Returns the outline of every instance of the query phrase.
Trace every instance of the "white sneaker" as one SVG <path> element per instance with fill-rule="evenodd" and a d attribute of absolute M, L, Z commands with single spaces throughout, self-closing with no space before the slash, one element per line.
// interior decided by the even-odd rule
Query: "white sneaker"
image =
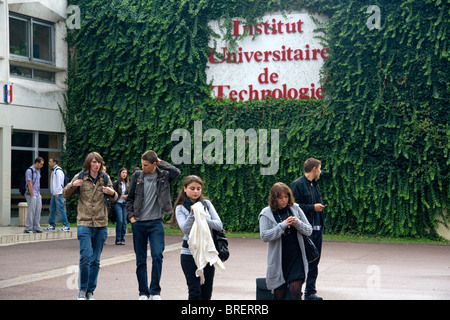
<path fill-rule="evenodd" d="M 140 295 L 139 298 L 139 300 L 148 300 L 148 297 L 145 295 Z"/>
<path fill-rule="evenodd" d="M 86 300 L 96 300 L 93 296 L 93 292 L 87 292 L 86 295 Z"/>
<path fill-rule="evenodd" d="M 148 299 L 153 300 L 161 300 L 161 296 L 159 295 L 150 295 L 150 298 Z"/>
<path fill-rule="evenodd" d="M 87 300 L 86 296 L 86 292 L 84 291 L 79 291 L 79 293 L 77 297 L 77 300 Z"/>

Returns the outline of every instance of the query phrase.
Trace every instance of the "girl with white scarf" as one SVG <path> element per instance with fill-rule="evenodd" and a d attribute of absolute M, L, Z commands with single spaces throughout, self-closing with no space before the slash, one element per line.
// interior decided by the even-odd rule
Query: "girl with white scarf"
<path fill-rule="evenodd" d="M 191 232 L 195 222 L 195 218 L 194 211 L 199 209 L 199 202 L 203 208 L 199 210 L 204 211 L 204 215 L 211 237 L 213 229 L 221 231 L 223 227 L 220 218 L 211 202 L 203 197 L 202 192 L 204 188 L 203 181 L 198 176 L 190 175 L 185 178 L 177 199 L 174 205 L 175 214 L 172 218 L 172 225 L 178 225 L 184 234 L 180 260 L 183 271 L 185 275 L 189 293 L 188 300 L 210 300 L 212 295 L 213 281 L 216 267 L 223 269 L 223 265 L 216 253 L 209 251 L 204 254 L 193 254 L 189 248 L 189 242 L 193 247 Z M 206 259 L 209 263 L 205 261 L 197 261 L 200 259 Z M 197 227 L 195 231 L 199 232 Z"/>

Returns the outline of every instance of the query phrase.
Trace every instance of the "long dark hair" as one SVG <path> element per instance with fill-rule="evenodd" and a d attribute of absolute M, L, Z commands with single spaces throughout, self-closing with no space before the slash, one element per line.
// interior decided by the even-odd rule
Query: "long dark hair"
<path fill-rule="evenodd" d="M 121 175 L 122 171 L 127 170 L 127 176 L 124 182 L 129 183 L 129 176 L 127 168 L 121 168 L 121 170 L 120 168 L 118 172 L 118 176 L 117 180 L 120 181 L 118 182 L 123 181 L 121 177 Z"/>
<path fill-rule="evenodd" d="M 204 195 L 203 194 L 204 188 L 204 184 L 201 178 L 195 175 L 189 175 L 184 178 L 183 183 L 173 207 L 173 214 L 170 220 L 172 227 L 176 227 L 178 225 L 177 222 L 175 214 L 176 207 L 181 204 L 184 204 L 185 201 L 187 196 L 184 190 L 185 186 L 187 188 L 190 184 L 195 182 L 196 183 L 200 184 L 202 189 L 202 194 L 199 196 L 203 199 L 205 199 Z"/>

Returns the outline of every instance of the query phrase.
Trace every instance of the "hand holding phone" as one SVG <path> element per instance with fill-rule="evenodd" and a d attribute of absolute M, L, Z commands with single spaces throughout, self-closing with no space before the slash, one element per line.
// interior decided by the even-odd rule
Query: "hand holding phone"
<path fill-rule="evenodd" d="M 314 203 L 314 211 L 315 211 L 319 212 L 323 210 L 327 205 L 324 205 L 320 203 L 316 203 L 315 205 Z"/>

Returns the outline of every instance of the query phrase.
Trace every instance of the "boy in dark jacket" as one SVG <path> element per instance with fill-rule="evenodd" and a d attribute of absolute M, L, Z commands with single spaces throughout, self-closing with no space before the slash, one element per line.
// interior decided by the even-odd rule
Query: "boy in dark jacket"
<path fill-rule="evenodd" d="M 164 214 L 171 214 L 172 208 L 170 193 L 170 183 L 181 174 L 180 170 L 166 162 L 159 159 L 156 153 L 152 150 L 148 150 L 141 156 L 142 171 L 137 171 L 133 174 L 128 195 L 126 202 L 128 218 L 132 224 L 134 250 L 136 255 L 136 263 L 137 267 L 136 271 L 139 287 L 139 299 L 144 300 L 160 300 L 160 293 L 161 289 L 160 284 L 164 246 L 164 231 L 162 218 Z M 147 264 L 147 245 L 148 239 L 150 242 L 152 261 L 151 283 L 148 287 Z"/>
<path fill-rule="evenodd" d="M 305 174 L 298 178 L 292 183 L 291 188 L 295 201 L 298 204 L 305 214 L 309 222 L 313 227 L 313 231 L 310 237 L 321 254 L 323 230 L 325 225 L 324 220 L 323 210 L 326 206 L 322 204 L 322 199 L 319 186 L 316 180 L 320 177 L 321 171 L 321 161 L 313 158 L 310 158 L 305 161 L 304 167 Z M 320 255 L 318 259 L 309 264 L 309 269 L 306 281 L 305 294 L 305 300 L 322 300 L 322 298 L 316 295 L 316 289 L 315 285 L 318 274 L 318 264 L 320 260 Z"/>

